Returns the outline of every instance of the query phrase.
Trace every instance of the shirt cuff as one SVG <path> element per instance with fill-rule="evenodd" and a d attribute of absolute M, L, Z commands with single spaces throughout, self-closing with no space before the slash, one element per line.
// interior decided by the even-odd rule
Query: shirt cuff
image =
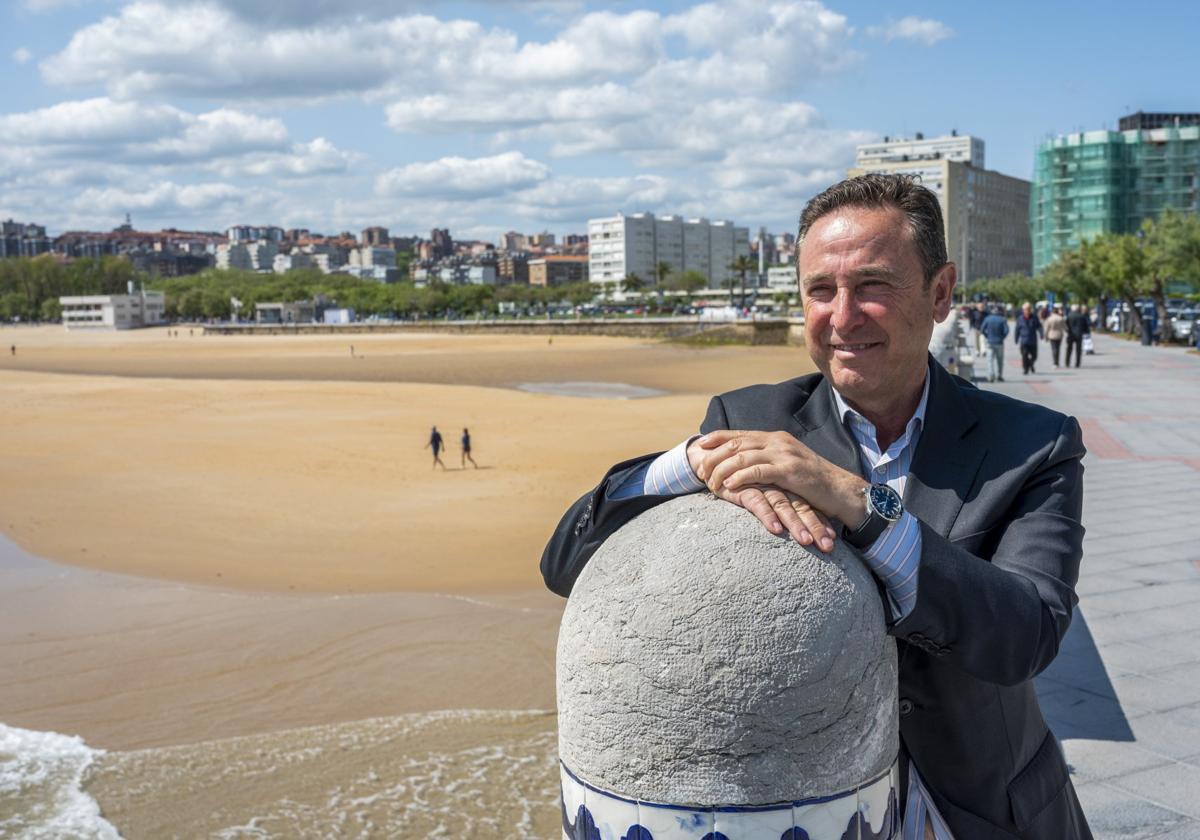
<path fill-rule="evenodd" d="M 615 487 L 608 490 L 607 497 L 614 500 L 621 500 L 643 495 L 679 495 L 704 490 L 707 486 L 695 476 L 687 456 L 687 447 L 700 435 L 695 435 L 630 473 Z"/>
<path fill-rule="evenodd" d="M 888 600 L 895 621 L 901 620 L 909 614 L 915 606 L 917 598 L 918 574 L 922 543 L 919 521 L 907 510 L 897 522 L 889 526 L 861 556 L 869 568 L 883 583 L 889 596 Z"/>
<path fill-rule="evenodd" d="M 706 485 L 695 475 L 687 455 L 688 446 L 700 435 L 694 435 L 658 457 L 651 464 L 645 476 L 643 493 L 647 495 L 676 495 L 697 492 L 706 489 Z"/>

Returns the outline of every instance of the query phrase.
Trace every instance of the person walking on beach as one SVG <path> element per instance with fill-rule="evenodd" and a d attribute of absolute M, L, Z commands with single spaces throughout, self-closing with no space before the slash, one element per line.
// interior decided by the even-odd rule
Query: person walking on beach
<path fill-rule="evenodd" d="M 1062 305 L 1056 305 L 1052 313 L 1046 320 L 1044 326 L 1045 336 L 1050 345 L 1053 365 L 1057 369 L 1060 365 L 1060 355 L 1062 340 L 1066 332 L 1066 321 L 1062 314 Z"/>
<path fill-rule="evenodd" d="M 1071 307 L 1070 315 L 1066 318 L 1067 347 L 1065 365 L 1071 367 L 1072 350 L 1074 349 L 1076 362 L 1074 367 L 1080 367 L 1082 352 L 1083 337 L 1091 333 L 1090 323 L 1087 315 L 1078 303 Z"/>
<path fill-rule="evenodd" d="M 431 448 L 433 453 L 433 461 L 432 468 L 436 469 L 439 464 L 445 471 L 446 467 L 440 456 L 440 452 L 444 445 L 443 437 L 434 425 L 431 431 L 430 438 L 425 448 Z"/>
<path fill-rule="evenodd" d="M 12 357 L 16 355 L 16 349 L 15 344 L 10 347 Z"/>
<path fill-rule="evenodd" d="M 471 454 L 471 437 L 468 429 L 464 426 L 461 438 L 461 444 L 462 452 L 461 465 L 465 470 L 465 463 L 469 460 L 477 470 L 479 466 L 474 460 Z"/>
<path fill-rule="evenodd" d="M 1034 311 L 1031 303 L 1025 302 L 1022 306 L 1022 312 L 1017 316 L 1014 334 L 1014 339 L 1020 350 L 1022 360 L 1023 376 L 1035 372 L 1035 363 L 1037 358 L 1038 340 L 1044 335 L 1041 323 Z"/>
<path fill-rule="evenodd" d="M 1009 332 L 1009 328 L 1000 308 L 996 306 L 984 319 L 980 326 L 980 331 L 988 346 L 989 354 L 989 382 L 1004 381 L 1003 372 L 1004 342 Z"/>

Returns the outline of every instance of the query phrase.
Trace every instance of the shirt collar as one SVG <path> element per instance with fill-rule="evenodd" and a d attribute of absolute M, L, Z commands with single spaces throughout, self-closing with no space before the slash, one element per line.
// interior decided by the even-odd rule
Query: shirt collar
<path fill-rule="evenodd" d="M 930 383 L 930 376 L 927 367 L 921 397 L 914 413 L 906 425 L 905 438 L 909 437 L 922 428 L 928 400 Z M 854 425 L 864 424 L 874 430 L 873 424 L 847 403 L 837 389 L 832 388 L 839 417 L 844 424 L 848 417 Z"/>

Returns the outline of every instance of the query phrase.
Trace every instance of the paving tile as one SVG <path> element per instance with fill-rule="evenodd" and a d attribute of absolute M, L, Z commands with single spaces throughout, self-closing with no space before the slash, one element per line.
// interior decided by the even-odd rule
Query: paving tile
<path fill-rule="evenodd" d="M 1147 840 L 1171 829 L 1188 825 L 1187 816 L 1162 805 L 1151 802 L 1132 792 L 1115 787 L 1105 782 L 1097 781 L 1076 786 L 1077 794 L 1096 840 Z"/>
<path fill-rule="evenodd" d="M 1152 674 L 1197 664 L 1200 660 L 1200 646 L 1191 650 L 1186 649 L 1172 650 L 1165 649 L 1157 643 L 1159 636 L 1132 642 L 1128 642 L 1106 645 L 1100 653 L 1108 670 L 1148 674 Z M 1167 674 L 1164 678 L 1171 679 L 1171 675 Z"/>
<path fill-rule="evenodd" d="M 1131 773 L 1172 763 L 1172 759 L 1141 747 L 1134 743 L 1080 739 L 1064 741 L 1063 746 L 1072 775 L 1087 781 L 1110 779 Z"/>
<path fill-rule="evenodd" d="M 1200 819 L 1200 769 L 1177 763 L 1131 773 L 1111 781 L 1114 786 L 1130 791 L 1194 819 Z"/>
<path fill-rule="evenodd" d="M 1175 827 L 1170 829 L 1163 833 L 1153 835 L 1153 840 L 1200 840 L 1200 820 L 1193 820 L 1189 819 Z"/>

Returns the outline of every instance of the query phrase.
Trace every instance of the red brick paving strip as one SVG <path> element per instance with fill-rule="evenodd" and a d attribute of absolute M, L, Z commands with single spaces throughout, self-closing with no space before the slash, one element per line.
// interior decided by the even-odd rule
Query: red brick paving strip
<path fill-rule="evenodd" d="M 1134 459 L 1134 454 L 1127 447 L 1109 433 L 1098 420 L 1090 419 L 1080 419 L 1080 424 L 1083 434 L 1085 444 L 1089 453 L 1096 457 L 1106 459 Z"/>

